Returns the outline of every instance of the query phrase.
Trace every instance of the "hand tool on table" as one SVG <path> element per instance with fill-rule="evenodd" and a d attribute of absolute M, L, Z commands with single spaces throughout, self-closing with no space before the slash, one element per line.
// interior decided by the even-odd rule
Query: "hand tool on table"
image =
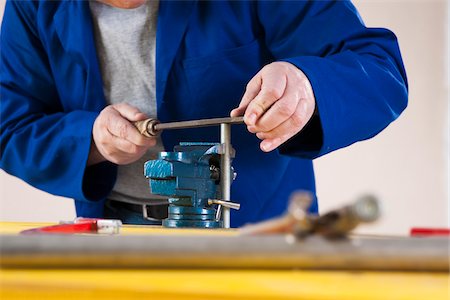
<path fill-rule="evenodd" d="M 78 217 L 74 221 L 64 222 L 60 222 L 60 224 L 29 229 L 19 232 L 22 234 L 38 234 L 42 233 L 49 234 L 77 234 L 88 233 L 111 234 L 118 234 L 123 223 L 119 220 L 113 219 L 104 219 L 86 218 Z"/>
<path fill-rule="evenodd" d="M 450 228 L 438 228 L 418 227 L 412 227 L 410 231 L 410 236 L 421 237 L 428 237 L 441 236 L 445 236 L 450 237 Z"/>
<path fill-rule="evenodd" d="M 244 124 L 244 117 L 242 116 L 240 117 L 227 117 L 217 118 L 203 119 L 162 123 L 158 119 L 151 118 L 141 121 L 134 122 L 134 126 L 138 129 L 141 134 L 148 137 L 154 137 L 159 135 L 163 130 L 170 129 L 177 129 L 196 128 L 221 125 Z"/>
<path fill-rule="evenodd" d="M 308 236 L 317 234 L 330 238 L 337 238 L 344 237 L 361 223 L 370 223 L 376 221 L 380 215 L 380 207 L 376 198 L 372 196 L 362 196 L 353 203 L 321 215 L 314 215 L 308 214 L 308 209 L 312 201 L 312 196 L 310 192 L 300 191 L 292 194 L 286 214 L 280 217 L 259 223 L 245 226 L 240 229 L 240 234 L 245 235 L 272 234 L 292 234 L 297 238 L 303 238 Z"/>
<path fill-rule="evenodd" d="M 218 118 L 162 123 L 155 119 L 149 119 L 133 123 L 142 135 L 149 137 L 154 137 L 158 135 L 164 130 L 169 130 L 214 126 L 220 126 L 220 143 L 182 143 L 174 147 L 174 152 L 163 152 L 159 153 L 158 159 L 147 161 L 144 166 L 144 174 L 149 180 L 152 193 L 160 195 L 169 196 L 169 207 L 168 218 L 163 221 L 163 226 L 168 227 L 230 228 L 230 208 L 239 209 L 239 203 L 230 203 L 231 185 L 235 175 L 231 162 L 235 152 L 231 145 L 231 125 L 244 123 L 243 117 L 225 117 Z M 218 193 L 217 185 L 220 185 L 220 193 Z M 217 209 L 213 208 L 217 204 Z"/>

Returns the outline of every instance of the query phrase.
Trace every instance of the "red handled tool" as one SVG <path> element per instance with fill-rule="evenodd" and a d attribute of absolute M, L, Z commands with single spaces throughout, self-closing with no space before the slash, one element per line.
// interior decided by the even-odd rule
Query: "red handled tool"
<path fill-rule="evenodd" d="M 77 218 L 73 221 L 69 222 L 62 222 L 61 224 L 30 229 L 19 232 L 22 234 L 38 234 L 42 233 L 55 234 L 73 234 L 90 233 L 111 234 L 115 234 L 119 233 L 122 223 L 120 220 L 110 219 Z"/>
<path fill-rule="evenodd" d="M 424 237 L 431 236 L 446 236 L 450 237 L 450 229 L 448 228 L 423 228 L 415 227 L 410 229 L 410 236 L 420 236 Z"/>

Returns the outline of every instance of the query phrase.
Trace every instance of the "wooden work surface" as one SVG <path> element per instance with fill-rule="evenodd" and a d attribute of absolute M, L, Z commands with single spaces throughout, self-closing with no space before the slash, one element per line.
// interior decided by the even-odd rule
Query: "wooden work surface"
<path fill-rule="evenodd" d="M 449 274 L 444 272 L 431 273 L 419 272 L 371 272 L 335 271 L 275 270 L 241 270 L 237 269 L 225 270 L 206 269 L 202 270 L 187 269 L 14 269 L 0 270 L 0 299 L 67 299 L 84 297 L 82 299 L 125 299 L 143 297 L 151 299 L 449 299 Z M 167 229 L 156 227 L 134 226 L 124 226 L 121 234 L 128 235 L 175 235 L 237 235 L 235 230 L 217 230 Z M 14 235 L 22 230 L 47 225 L 40 223 L 0 223 L 0 233 Z"/>

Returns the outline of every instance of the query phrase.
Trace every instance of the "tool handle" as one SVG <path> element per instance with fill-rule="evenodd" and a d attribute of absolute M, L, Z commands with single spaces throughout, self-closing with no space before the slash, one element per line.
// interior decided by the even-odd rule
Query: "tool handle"
<path fill-rule="evenodd" d="M 160 123 L 157 119 L 153 119 L 151 118 L 146 120 L 138 121 L 134 122 L 133 124 L 138 130 L 141 134 L 147 137 L 154 137 L 159 135 L 161 131 L 155 129 L 155 126 Z"/>
<path fill-rule="evenodd" d="M 410 236 L 419 236 L 423 237 L 428 236 L 445 236 L 450 237 L 450 228 L 430 228 L 412 227 L 410 231 Z"/>
<path fill-rule="evenodd" d="M 19 233 L 24 234 L 31 234 L 48 233 L 64 234 L 87 233 L 92 233 L 97 232 L 97 222 L 84 222 L 86 223 L 68 224 L 61 224 L 30 229 L 24 230 Z"/>
<path fill-rule="evenodd" d="M 208 199 L 208 204 L 210 205 L 215 204 L 223 206 L 229 208 L 237 210 L 241 209 L 240 208 L 240 204 L 238 203 L 227 201 L 215 199 Z"/>
<path fill-rule="evenodd" d="M 162 130 L 169 129 L 178 129 L 195 128 L 211 126 L 217 126 L 223 124 L 240 124 L 244 123 L 243 117 L 242 116 L 238 117 L 229 117 L 206 119 L 193 120 L 185 121 L 181 121 L 165 123 L 161 123 L 156 119 L 151 118 L 146 120 L 138 121 L 133 123 L 134 125 L 142 135 L 149 137 L 154 137 L 159 135 Z"/>

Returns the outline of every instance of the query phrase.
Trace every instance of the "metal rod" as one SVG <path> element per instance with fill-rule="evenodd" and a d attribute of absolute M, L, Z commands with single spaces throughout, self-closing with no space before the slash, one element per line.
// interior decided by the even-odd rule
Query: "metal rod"
<path fill-rule="evenodd" d="M 244 122 L 242 117 L 226 117 L 222 118 L 218 118 L 206 119 L 196 120 L 184 121 L 164 123 L 155 124 L 154 129 L 157 131 L 168 129 L 179 129 L 190 128 L 205 127 L 214 125 L 229 124 L 240 124 Z"/>
<path fill-rule="evenodd" d="M 231 193 L 231 182 L 232 178 L 231 173 L 231 160 L 230 156 L 231 148 L 231 127 L 230 123 L 221 123 L 220 126 L 220 136 L 221 142 L 223 149 L 223 153 L 221 156 L 221 166 L 220 170 L 221 174 L 220 181 L 222 197 L 221 196 L 222 200 L 226 201 L 230 201 Z M 223 220 L 224 228 L 230 228 L 230 209 L 226 207 L 222 207 L 223 212 L 222 215 Z"/>
<path fill-rule="evenodd" d="M 215 219 L 216 221 L 220 221 L 222 219 L 221 215 L 222 217 L 222 206 L 220 205 L 218 205 L 216 212 Z"/>
<path fill-rule="evenodd" d="M 238 210 L 240 209 L 240 205 L 239 203 L 229 202 L 231 201 L 226 201 L 215 199 L 208 199 L 208 204 L 210 205 L 215 204 L 219 205 L 233 209 Z"/>
<path fill-rule="evenodd" d="M 221 124 L 240 124 L 244 123 L 244 116 L 238 117 L 230 117 L 216 118 L 195 120 L 172 122 L 165 123 L 161 123 L 156 119 L 148 119 L 140 121 L 134 122 L 134 125 L 142 135 L 149 137 L 153 137 L 159 135 L 163 130 L 168 129 L 178 129 L 195 128 L 211 126 L 217 126 Z"/>

